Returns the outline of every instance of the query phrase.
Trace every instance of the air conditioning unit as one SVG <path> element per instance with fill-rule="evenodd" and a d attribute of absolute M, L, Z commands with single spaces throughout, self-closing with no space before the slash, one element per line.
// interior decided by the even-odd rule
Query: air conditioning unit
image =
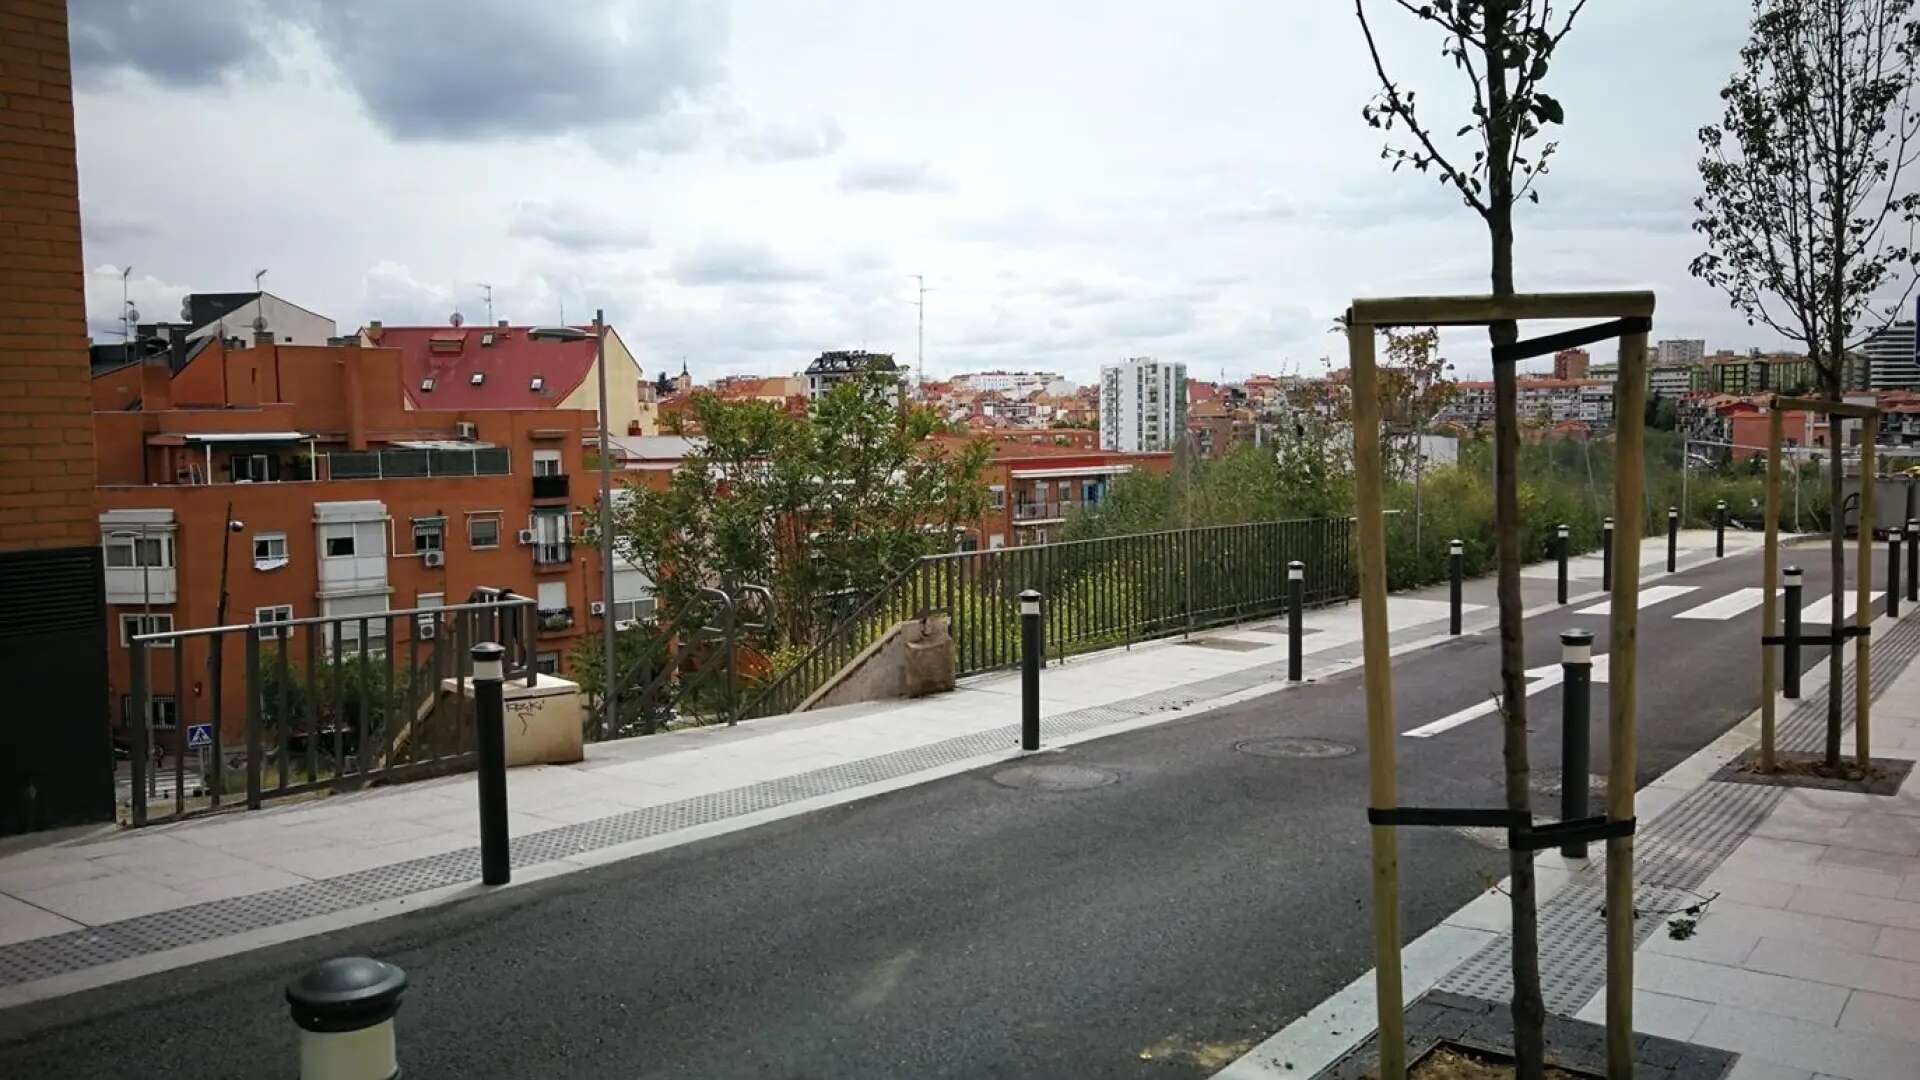
<path fill-rule="evenodd" d="M 592 601 L 590 604 L 590 614 L 593 616 L 604 616 L 606 609 L 606 605 L 604 601 Z"/>
<path fill-rule="evenodd" d="M 623 632 L 635 629 L 639 624 L 637 620 L 617 620 L 615 623 L 616 630 Z"/>
<path fill-rule="evenodd" d="M 423 562 L 426 567 L 432 568 L 444 566 L 445 560 L 445 554 L 441 551 L 428 551 L 423 554 Z"/>
<path fill-rule="evenodd" d="M 476 422 L 459 421 L 455 425 L 456 437 L 462 439 L 476 439 L 478 434 Z"/>
<path fill-rule="evenodd" d="M 522 545 L 530 546 L 536 542 L 536 534 L 534 529 L 520 529 L 517 534 L 518 542 Z"/>
<path fill-rule="evenodd" d="M 429 640 L 435 637 L 437 629 L 437 622 L 431 619 L 418 623 L 415 636 L 418 640 Z"/>

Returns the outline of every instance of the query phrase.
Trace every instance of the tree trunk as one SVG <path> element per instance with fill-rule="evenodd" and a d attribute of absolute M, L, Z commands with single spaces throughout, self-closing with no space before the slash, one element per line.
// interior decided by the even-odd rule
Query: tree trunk
<path fill-rule="evenodd" d="M 1518 426 L 1515 364 L 1495 362 L 1495 521 L 1506 807 L 1516 813 L 1530 810 L 1526 709 L 1527 700 L 1522 613 L 1517 486 Z M 1488 223 L 1491 248 L 1491 285 L 1494 296 L 1514 295 L 1511 170 L 1512 121 L 1508 114 L 1505 47 L 1506 4 L 1488 2 L 1485 13 L 1489 124 Z M 1544 1007 L 1539 975 L 1537 919 L 1533 858 L 1531 851 L 1510 850 L 1513 997 L 1511 1003 L 1517 1080 L 1541 1080 L 1544 1066 Z M 1495 346 L 1513 343 L 1519 334 L 1513 320 L 1491 324 L 1488 335 Z"/>

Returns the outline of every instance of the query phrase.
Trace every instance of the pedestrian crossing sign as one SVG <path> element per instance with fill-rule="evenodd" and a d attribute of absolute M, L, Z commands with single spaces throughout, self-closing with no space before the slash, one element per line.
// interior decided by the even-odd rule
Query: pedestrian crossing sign
<path fill-rule="evenodd" d="M 188 725 L 187 746 L 190 749 L 202 749 L 211 747 L 211 723 L 205 723 Z"/>

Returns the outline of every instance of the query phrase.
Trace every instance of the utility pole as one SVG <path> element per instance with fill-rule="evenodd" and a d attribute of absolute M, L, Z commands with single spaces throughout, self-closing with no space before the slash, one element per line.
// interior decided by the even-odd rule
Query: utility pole
<path fill-rule="evenodd" d="M 617 724 L 618 674 L 616 663 L 615 566 L 612 530 L 611 448 L 609 434 L 604 309 L 595 311 L 594 326 L 599 403 L 598 434 L 598 456 L 602 523 L 601 550 L 604 615 L 602 619 L 604 679 L 605 687 L 601 733 L 613 730 Z"/>
<path fill-rule="evenodd" d="M 490 328 L 495 325 L 493 306 L 493 287 L 488 283 L 475 283 L 483 292 L 487 313 L 486 326 Z"/>
<path fill-rule="evenodd" d="M 123 297 L 122 311 L 123 333 L 123 360 L 133 360 L 132 337 L 133 327 L 131 317 L 133 309 L 129 296 L 129 277 L 133 267 L 129 264 L 122 271 Z"/>

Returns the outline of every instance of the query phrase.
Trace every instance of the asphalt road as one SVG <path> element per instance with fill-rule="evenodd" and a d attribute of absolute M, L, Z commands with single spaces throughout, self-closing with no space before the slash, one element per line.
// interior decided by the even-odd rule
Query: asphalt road
<path fill-rule="evenodd" d="M 292 1074 L 292 1031 L 279 994 L 286 980 L 320 957 L 365 951 L 402 965 L 414 979 L 398 1021 L 407 1076 L 1097 1077 L 1206 1075 L 1371 967 L 1364 757 L 1262 758 L 1235 749 L 1244 740 L 1296 734 L 1362 744 L 1364 716 L 1358 671 L 1215 712 L 1069 748 L 1046 759 L 1104 769 L 1114 782 L 1072 793 L 1008 789 L 982 770 L 456 905 L 0 1013 L 0 1073 L 10 1077 L 251 1077 Z M 1681 622 L 1670 614 L 1755 581 L 1759 557 L 1749 554 L 1666 579 L 1699 591 L 1642 612 L 1641 783 L 1676 763 L 1756 707 L 1754 618 Z M 1429 739 L 1397 739 L 1403 803 L 1497 806 L 1500 787 L 1498 720 L 1488 715 Z M 1403 829 L 1404 926 L 1411 939 L 1504 874 L 1505 853 L 1449 829 Z M 1497 681 L 1496 641 L 1483 634 L 1398 658 L 1393 669 L 1402 732 L 1482 700 Z M 1528 620 L 1529 664 L 1556 664 L 1560 629 L 1585 626 L 1605 649 L 1606 617 L 1557 611 Z M 1560 690 L 1529 698 L 1535 764 L 1558 763 Z M 1605 686 L 1596 686 L 1593 762 L 1605 771 Z M 1826 592 L 1822 558 L 1806 558 L 1809 601 Z"/>

